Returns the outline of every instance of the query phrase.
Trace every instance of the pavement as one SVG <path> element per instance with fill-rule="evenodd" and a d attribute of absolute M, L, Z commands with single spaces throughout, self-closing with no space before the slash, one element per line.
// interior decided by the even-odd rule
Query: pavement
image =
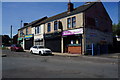
<path fill-rule="evenodd" d="M 97 55 L 91 56 L 93 55 L 87 55 L 77 54 L 63 53 L 53 52 L 52 54 L 57 56 L 61 56 L 72 57 L 82 57 L 95 58 L 111 58 L 118 59 L 120 54 L 120 53 L 113 53 L 105 54 Z M 24 50 L 25 52 L 29 52 L 29 50 Z"/>

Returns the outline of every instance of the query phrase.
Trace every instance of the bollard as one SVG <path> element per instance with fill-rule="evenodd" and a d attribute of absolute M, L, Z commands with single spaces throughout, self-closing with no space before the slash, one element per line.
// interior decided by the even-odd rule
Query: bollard
<path fill-rule="evenodd" d="M 92 42 L 92 56 L 94 56 L 94 44 Z"/>

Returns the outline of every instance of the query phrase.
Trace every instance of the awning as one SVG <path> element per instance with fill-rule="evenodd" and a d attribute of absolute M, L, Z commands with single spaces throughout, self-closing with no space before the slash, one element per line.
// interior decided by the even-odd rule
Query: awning
<path fill-rule="evenodd" d="M 30 35 L 25 35 L 24 39 L 31 38 L 33 37 L 33 34 L 28 34 Z"/>
<path fill-rule="evenodd" d="M 17 39 L 19 40 L 17 41 L 23 40 L 23 38 L 21 37 Z"/>

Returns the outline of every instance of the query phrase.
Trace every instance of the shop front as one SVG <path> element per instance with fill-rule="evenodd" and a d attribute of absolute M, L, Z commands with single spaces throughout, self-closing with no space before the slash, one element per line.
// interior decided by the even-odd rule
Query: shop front
<path fill-rule="evenodd" d="M 39 45 L 44 46 L 43 42 L 43 38 L 36 38 L 34 41 L 34 45 Z"/>
<path fill-rule="evenodd" d="M 24 38 L 20 37 L 18 39 L 18 44 L 20 44 L 23 48 L 23 39 Z"/>
<path fill-rule="evenodd" d="M 55 33 L 46 34 L 44 35 L 45 43 L 45 47 L 49 48 L 50 49 L 54 52 L 61 52 L 61 32 L 53 32 Z"/>
<path fill-rule="evenodd" d="M 33 35 L 34 34 L 28 34 L 30 35 L 25 35 L 24 40 L 24 44 L 25 42 L 24 46 L 25 50 L 29 50 L 33 45 L 33 40 L 34 42 Z"/>
<path fill-rule="evenodd" d="M 78 28 L 80 29 L 75 29 L 71 30 L 63 31 L 62 35 L 63 37 L 63 52 L 66 53 L 64 52 L 68 53 L 77 54 L 82 54 L 82 40 L 83 28 Z"/>

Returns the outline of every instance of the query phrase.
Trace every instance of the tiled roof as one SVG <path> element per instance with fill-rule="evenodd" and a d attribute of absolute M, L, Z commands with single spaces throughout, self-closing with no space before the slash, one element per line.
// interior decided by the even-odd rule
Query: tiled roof
<path fill-rule="evenodd" d="M 87 3 L 74 9 L 74 10 L 70 12 L 66 11 L 57 15 L 50 17 L 44 20 L 37 24 L 36 25 L 36 26 L 41 24 L 44 23 L 55 20 L 66 17 L 72 15 L 82 12 L 83 12 L 89 8 L 97 2 L 90 2 L 88 5 Z"/>

